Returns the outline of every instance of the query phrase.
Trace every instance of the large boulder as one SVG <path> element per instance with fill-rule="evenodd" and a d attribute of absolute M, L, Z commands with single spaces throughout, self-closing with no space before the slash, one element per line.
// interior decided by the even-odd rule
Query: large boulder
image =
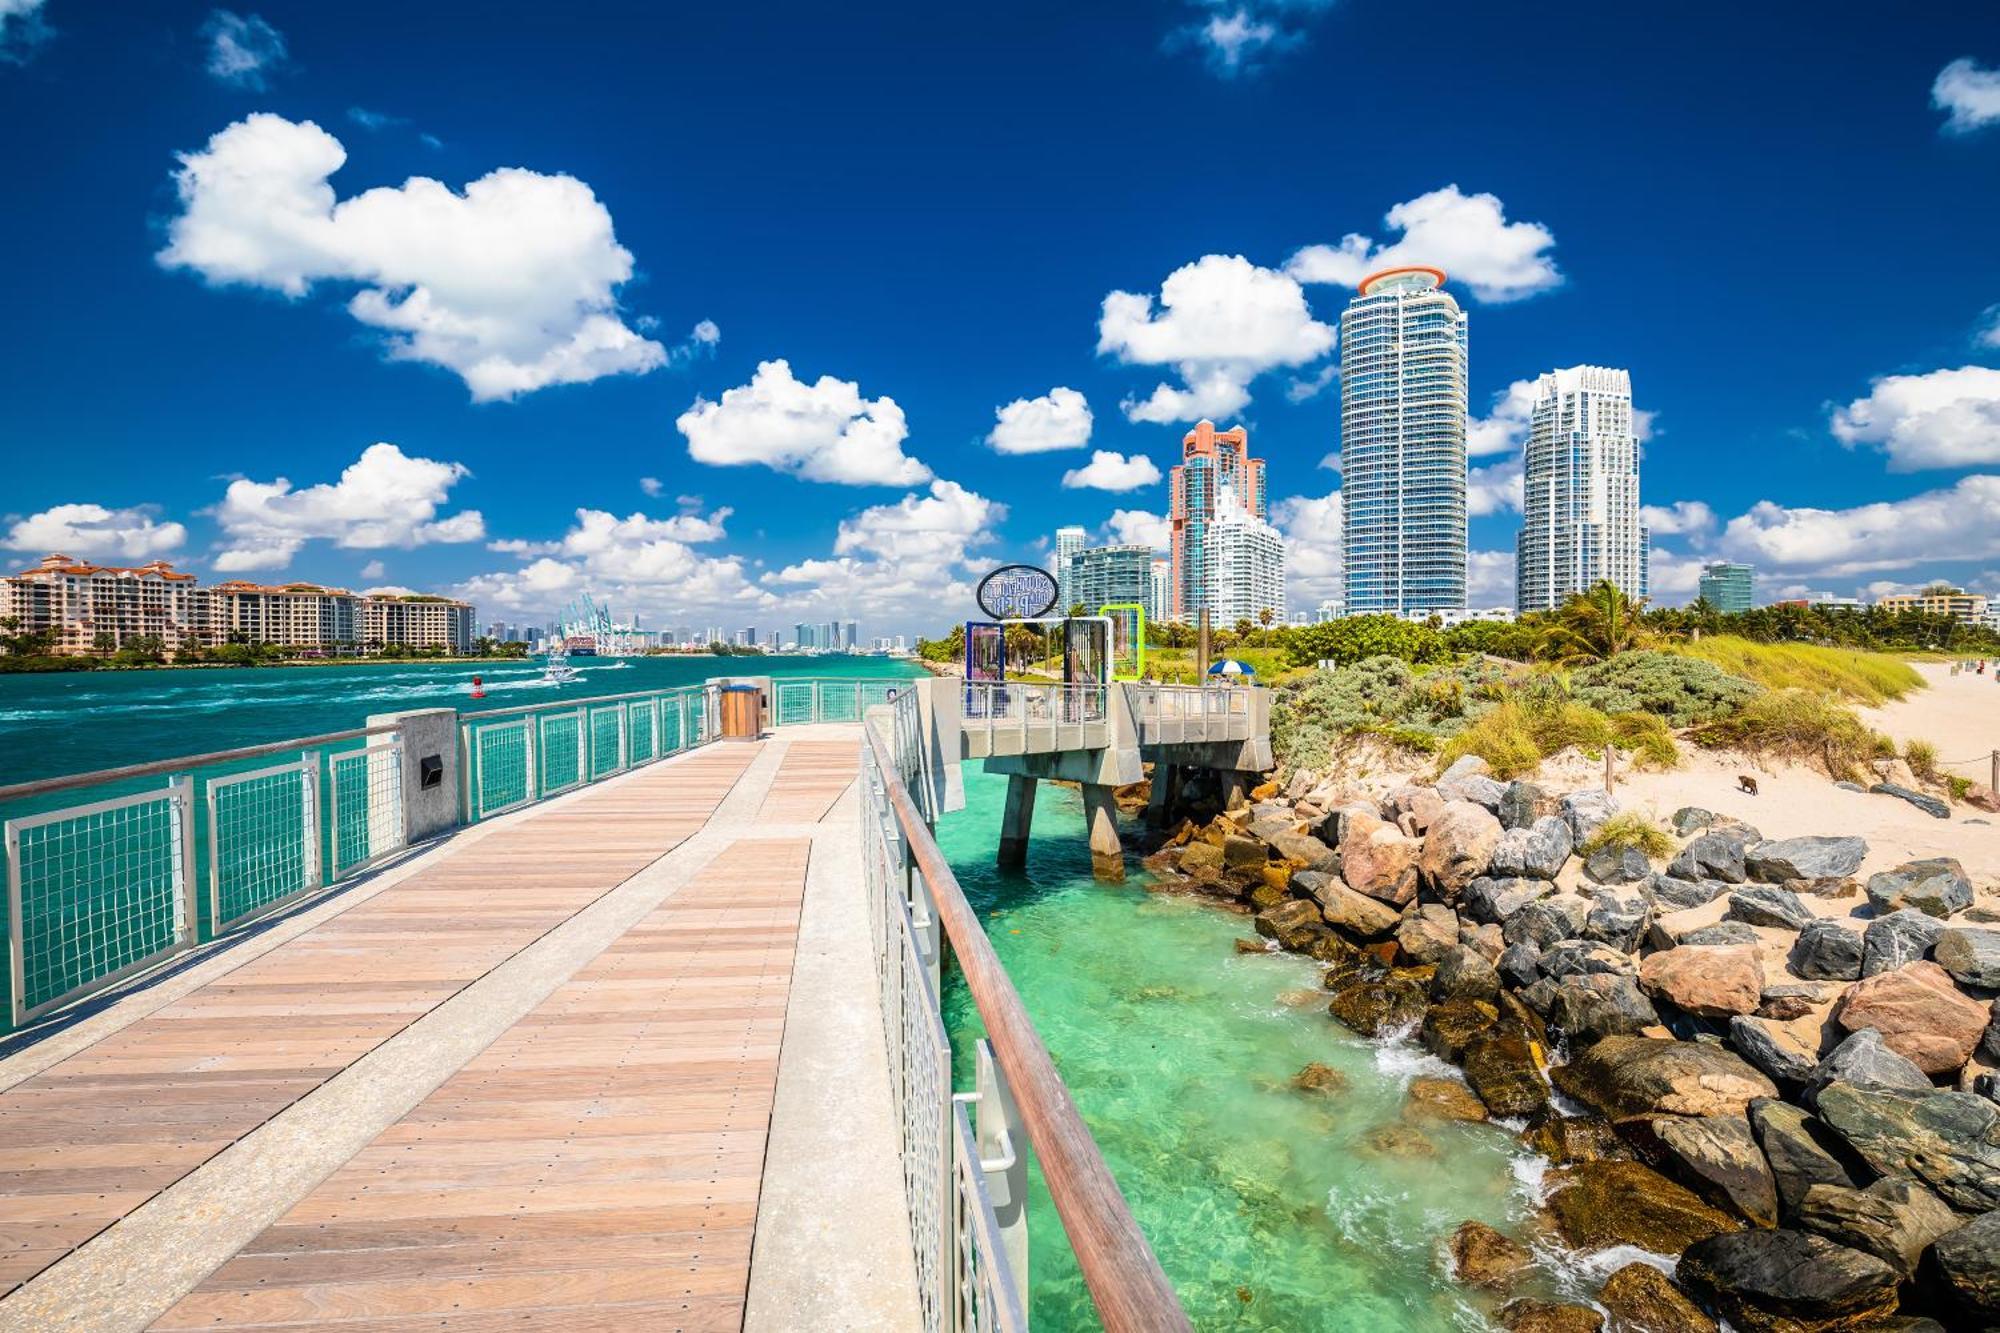
<path fill-rule="evenodd" d="M 1418 865 L 1422 843 L 1406 835 L 1394 825 L 1355 814 L 1343 820 L 1340 847 L 1341 877 L 1351 889 L 1400 907 L 1415 897 L 1418 885 Z"/>
<path fill-rule="evenodd" d="M 1527 827 L 1506 830 L 1495 843 L 1491 856 L 1491 869 L 1494 876 L 1554 880 L 1574 851 L 1574 838 L 1569 824 L 1559 817 L 1545 816 Z"/>
<path fill-rule="evenodd" d="M 1565 1241 L 1578 1249 L 1597 1250 L 1616 1245 L 1633 1245 L 1659 1253 L 1677 1253 L 1695 1241 L 1736 1229 L 1740 1223 L 1684 1187 L 1639 1162 L 1613 1160 L 1575 1164 L 1549 1171 L 1547 1207 Z"/>
<path fill-rule="evenodd" d="M 1505 1333 L 1600 1333 L 1604 1326 L 1603 1316 L 1596 1310 L 1585 1305 L 1532 1298 L 1521 1298 L 1509 1302 L 1498 1311 L 1496 1316 Z"/>
<path fill-rule="evenodd" d="M 1541 949 L 1531 940 L 1523 939 L 1506 946 L 1496 964 L 1496 969 L 1503 980 L 1513 986 L 1524 988 L 1534 985 L 1541 977 L 1540 967 Z"/>
<path fill-rule="evenodd" d="M 1897 1304 L 1897 1273 L 1879 1258 L 1801 1230 L 1758 1230 L 1720 1234 L 1696 1242 L 1681 1256 L 1677 1278 L 1744 1333 L 1803 1333 L 1807 1330 L 1847 1329 L 1893 1312 Z"/>
<path fill-rule="evenodd" d="M 1634 978 L 1638 975 L 1638 967 L 1629 955 L 1608 945 L 1583 939 L 1573 939 L 1559 942 L 1542 951 L 1537 965 L 1543 975 L 1557 979 L 1578 974 L 1613 973 Z"/>
<path fill-rule="evenodd" d="M 1965 1065 L 1983 1036 L 1988 1015 L 1985 1006 L 1959 992 L 1947 971 L 1934 962 L 1916 962 L 1865 979 L 1852 985 L 1834 1011 L 1834 1018 L 1849 1033 L 1871 1028 L 1880 1032 L 1886 1045 L 1928 1074 L 1952 1073 Z"/>
<path fill-rule="evenodd" d="M 1663 1117 L 1651 1121 L 1651 1132 L 1678 1176 L 1711 1199 L 1730 1208 L 1757 1225 L 1774 1226 L 1778 1220 L 1775 1178 L 1745 1116 L 1717 1116 L 1697 1118 Z"/>
<path fill-rule="evenodd" d="M 1560 802 L 1555 796 L 1532 782 L 1516 780 L 1505 787 L 1496 812 L 1504 828 L 1511 830 L 1525 828 L 1540 818 L 1560 814 Z"/>
<path fill-rule="evenodd" d="M 1651 866 L 1644 852 L 1634 847 L 1606 845 L 1586 856 L 1583 872 L 1586 879 L 1598 884 L 1629 884 L 1643 882 L 1651 872 Z"/>
<path fill-rule="evenodd" d="M 1458 919 L 1455 912 L 1448 906 L 1438 903 L 1424 903 L 1407 910 L 1396 930 L 1399 962 L 1408 965 L 1431 965 L 1440 961 L 1446 954 L 1459 947 Z"/>
<path fill-rule="evenodd" d="M 1927 957 L 1945 928 L 1942 922 L 1917 909 L 1906 908 L 1875 919 L 1865 928 L 1862 976 L 1868 977 L 1898 968 Z"/>
<path fill-rule="evenodd" d="M 1605 1281 L 1598 1295 L 1598 1302 L 1610 1313 L 1615 1327 L 1635 1333 L 1716 1333 L 1718 1326 L 1656 1267 L 1644 1262 L 1632 1262 L 1614 1271 Z"/>
<path fill-rule="evenodd" d="M 1603 789 L 1589 789 L 1566 794 L 1560 799 L 1561 816 L 1569 826 L 1575 845 L 1582 845 L 1621 808 L 1615 796 Z"/>
<path fill-rule="evenodd" d="M 1734 884 L 1743 883 L 1748 877 L 1745 859 L 1747 848 L 1755 839 L 1754 831 L 1739 825 L 1724 825 L 1694 837 L 1672 860 L 1667 871 L 1669 876 L 1686 881 L 1714 879 Z"/>
<path fill-rule="evenodd" d="M 1381 977 L 1357 970 L 1335 980 L 1330 999 L 1329 1013 L 1358 1034 L 1369 1037 L 1409 1031 L 1421 1021 L 1427 1007 L 1427 987 L 1408 975 L 1394 971 Z"/>
<path fill-rule="evenodd" d="M 1641 963 L 1638 982 L 1649 996 L 1667 999 L 1683 1011 L 1701 1017 L 1722 1018 L 1753 1013 L 1759 1007 L 1764 979 L 1756 948 L 1737 944 L 1733 946 L 1684 946 L 1652 954 Z"/>
<path fill-rule="evenodd" d="M 1959 1227 L 1964 1220 L 1928 1189 L 1909 1180 L 1891 1177 L 1874 1182 L 1866 1190 L 1823 1184 L 1810 1187 L 1798 1211 L 1798 1225 L 1838 1243 L 1865 1251 L 1886 1262 L 1906 1281 L 1915 1275 L 1920 1258 L 1933 1242 Z"/>
<path fill-rule="evenodd" d="M 1558 1089 L 1614 1117 L 1666 1114 L 1695 1116 L 1743 1114 L 1751 1098 L 1777 1096 L 1777 1086 L 1741 1058 L 1717 1045 L 1631 1035 L 1607 1037 L 1552 1073 Z"/>
<path fill-rule="evenodd" d="M 1258 934 L 1277 941 L 1283 948 L 1303 952 L 1309 945 L 1314 935 L 1322 929 L 1322 914 L 1318 905 L 1310 900 L 1293 898 L 1284 900 L 1257 914 L 1252 922 Z"/>
<path fill-rule="evenodd" d="M 1483 1000 L 1459 999 L 1433 1005 L 1424 1013 L 1418 1036 L 1425 1048 L 1446 1062 L 1457 1063 L 1470 1043 L 1492 1034 L 1499 1021 L 1498 1009 L 1491 1003 Z"/>
<path fill-rule="evenodd" d="M 1503 938 L 1509 944 L 1527 941 L 1545 949 L 1562 940 L 1578 938 L 1592 907 L 1587 900 L 1572 894 L 1557 894 L 1532 902 L 1508 918 L 1503 927 Z"/>
<path fill-rule="evenodd" d="M 1942 799 L 1898 784 L 1879 782 L 1868 787 L 1868 793 L 1892 796 L 1905 801 L 1937 819 L 1948 820 L 1951 813 L 1949 804 Z"/>
<path fill-rule="evenodd" d="M 2000 989 L 2000 930 L 1965 927 L 1944 930 L 1931 950 L 1936 964 L 1966 986 L 1989 990 Z"/>
<path fill-rule="evenodd" d="M 1491 1002 L 1497 999 L 1500 989 L 1500 977 L 1494 965 L 1475 949 L 1461 944 L 1439 960 L 1431 984 L 1431 993 L 1434 1000 L 1470 999 Z"/>
<path fill-rule="evenodd" d="M 1971 1213 L 2000 1209 L 2000 1105 L 1971 1093 L 1934 1091 L 1927 1094 L 1871 1090 L 1836 1082 L 1819 1092 L 1818 1116 L 1876 1171 L 1883 1175 L 1912 1177 L 1930 1186 L 1951 1206 Z"/>
<path fill-rule="evenodd" d="M 1795 981 L 1767 985 L 1757 1013 L 1759 1017 L 1788 1021 L 1803 1017 L 1837 997 L 1841 989 L 1840 983 L 1820 981 Z"/>
<path fill-rule="evenodd" d="M 1486 873 L 1503 831 L 1498 819 L 1486 809 L 1467 801 L 1456 800 L 1446 803 L 1428 827 L 1418 863 L 1424 879 L 1443 899 L 1454 900 L 1466 886 Z"/>
<path fill-rule="evenodd" d="M 1668 822 L 1676 836 L 1685 837 L 1716 824 L 1719 817 L 1713 812 L 1701 807 L 1686 806 L 1676 809 Z"/>
<path fill-rule="evenodd" d="M 1652 1004 L 1630 976 L 1614 973 L 1571 974 L 1556 982 L 1544 1015 L 1551 1028 L 1566 1035 L 1574 1046 L 1580 1047 L 1610 1036 L 1638 1033 L 1656 1025 L 1660 1019 Z"/>
<path fill-rule="evenodd" d="M 1800 930 L 1816 918 L 1799 896 L 1790 890 L 1767 884 L 1748 885 L 1731 893 L 1726 915 L 1730 919 L 1752 925 Z"/>
<path fill-rule="evenodd" d="M 1648 877 L 1642 891 L 1655 903 L 1659 910 L 1668 911 L 1701 906 L 1730 891 L 1732 885 L 1720 880 L 1684 880 L 1668 875 L 1656 874 Z"/>
<path fill-rule="evenodd" d="M 1294 865 L 1318 872 L 1332 872 L 1338 870 L 1339 860 L 1338 853 L 1319 838 L 1307 833 L 1280 830 L 1259 837 L 1282 859 Z"/>
<path fill-rule="evenodd" d="M 1750 878 L 1763 882 L 1776 883 L 1796 879 L 1814 880 L 1853 875 L 1868 855 L 1865 839 L 1853 836 L 1810 836 L 1757 842 L 1747 849 L 1745 859 Z"/>
<path fill-rule="evenodd" d="M 1730 1019 L 1729 1042 L 1751 1064 L 1780 1084 L 1801 1084 L 1809 1078 L 1818 1062 L 1815 1050 L 1807 1045 L 1787 1024 L 1749 1015 L 1738 1015 Z"/>
<path fill-rule="evenodd" d="M 1863 937 L 1834 919 L 1815 919 L 1804 926 L 1789 953 L 1788 964 L 1791 971 L 1799 977 L 1811 980 L 1858 980 L 1861 975 L 1864 950 Z"/>
<path fill-rule="evenodd" d="M 1318 904 L 1326 923 L 1354 937 L 1366 940 L 1379 939 L 1395 931 L 1401 918 L 1395 908 L 1377 899 L 1355 892 L 1335 875 L 1303 870 L 1292 877 L 1292 888 L 1308 893 Z"/>
<path fill-rule="evenodd" d="M 1973 887 L 1961 864 L 1956 859 L 1939 857 L 1911 861 L 1869 877 L 1864 891 L 1879 916 L 1907 908 L 1914 908 L 1940 919 L 1947 918 L 1973 904 Z"/>
<path fill-rule="evenodd" d="M 1487 774 L 1467 774 L 1453 777 L 1449 772 L 1436 783 L 1438 794 L 1447 801 L 1467 801 L 1497 815 L 1506 788 Z"/>
<path fill-rule="evenodd" d="M 1698 946 L 1735 945 L 1758 947 L 1762 941 L 1756 929 L 1741 921 L 1726 920 L 1693 928 L 1678 936 L 1674 943 L 1679 946 Z"/>
<path fill-rule="evenodd" d="M 1463 1052 L 1462 1068 L 1468 1082 L 1494 1116 L 1535 1116 L 1548 1109 L 1550 1100 L 1533 1043 L 1517 1032 L 1503 1031 L 1471 1043 Z"/>
<path fill-rule="evenodd" d="M 1449 1243 L 1453 1277 L 1463 1284 L 1501 1291 L 1510 1288 L 1532 1264 L 1534 1258 L 1528 1249 L 1492 1227 L 1481 1222 L 1468 1220 L 1453 1233 Z"/>
<path fill-rule="evenodd" d="M 1782 1216 L 1794 1217 L 1813 1185 L 1854 1186 L 1854 1179 L 1834 1150 L 1846 1151 L 1838 1137 L 1826 1126 L 1796 1106 L 1772 1098 L 1757 1098 L 1749 1104 L 1749 1119 L 1772 1172 Z"/>
<path fill-rule="evenodd" d="M 1550 883 L 1542 879 L 1514 877 L 1490 877 L 1476 880 L 1463 891 L 1458 906 L 1462 915 L 1482 924 L 1501 924 L 1526 905 L 1555 891 Z"/>
<path fill-rule="evenodd" d="M 1583 938 L 1600 942 L 1628 953 L 1636 950 L 1652 919 L 1652 906 L 1639 890 L 1605 888 L 1592 895 L 1592 905 L 1582 931 Z"/>
<path fill-rule="evenodd" d="M 1866 1028 L 1846 1038 L 1821 1060 L 1807 1081 L 1800 1098 L 1809 1106 L 1814 1106 L 1821 1091 L 1836 1082 L 1873 1090 L 1928 1092 L 1932 1087 L 1929 1077 L 1911 1061 L 1888 1047 L 1879 1031 Z"/>
<path fill-rule="evenodd" d="M 1931 1250 L 1938 1272 L 1963 1309 L 1975 1320 L 2000 1322 L 2000 1211 L 1992 1211 L 1938 1239 Z"/>

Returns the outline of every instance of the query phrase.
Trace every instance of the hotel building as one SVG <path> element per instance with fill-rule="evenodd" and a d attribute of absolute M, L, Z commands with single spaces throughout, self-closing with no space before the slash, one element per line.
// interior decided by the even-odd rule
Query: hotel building
<path fill-rule="evenodd" d="M 1938 586 L 1915 593 L 1887 594 L 1877 599 L 1876 606 L 1892 613 L 1916 612 L 1949 617 L 1969 625 L 1981 625 L 1987 622 L 1989 599 L 1985 594 L 1973 593 L 1954 587 Z"/>
<path fill-rule="evenodd" d="M 1350 614 L 1456 610 L 1465 607 L 1468 524 L 1466 428 L 1468 396 L 1466 315 L 1443 286 L 1445 273 L 1429 267 L 1402 267 L 1365 278 L 1342 314 L 1340 339 L 1342 499 L 1345 606 Z"/>
<path fill-rule="evenodd" d="M 1537 380 L 1524 456 L 1523 524 L 1517 536 L 1516 608 L 1521 612 L 1552 609 L 1604 579 L 1635 600 L 1648 595 L 1648 531 L 1640 524 L 1639 442 L 1634 430 L 1629 372 L 1587 365 L 1547 373 Z"/>
<path fill-rule="evenodd" d="M 1269 527 L 1264 461 L 1247 455 L 1247 431 L 1241 426 L 1218 432 L 1211 421 L 1203 420 L 1183 438 L 1183 462 L 1170 469 L 1171 601 L 1161 618 L 1192 620 L 1205 608 L 1217 624 L 1225 617 L 1215 600 L 1223 584 L 1218 552 L 1210 538 L 1226 493 L 1232 505 L 1248 518 Z M 1277 567 L 1278 593 L 1273 609 L 1283 611 L 1282 543 Z"/>

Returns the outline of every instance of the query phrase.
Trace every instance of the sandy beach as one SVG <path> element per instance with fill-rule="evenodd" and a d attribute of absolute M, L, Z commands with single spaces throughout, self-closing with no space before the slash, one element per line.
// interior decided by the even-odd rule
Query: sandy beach
<path fill-rule="evenodd" d="M 1886 707 L 1861 710 L 1864 721 L 1901 744 L 1913 738 L 1929 741 L 1938 751 L 1941 768 L 1992 786 L 1992 753 L 2000 748 L 2000 663 L 1990 662 L 1984 675 L 1966 671 L 1954 676 L 1948 663 L 1922 662 L 1910 664 L 1925 678 L 1928 687 Z"/>

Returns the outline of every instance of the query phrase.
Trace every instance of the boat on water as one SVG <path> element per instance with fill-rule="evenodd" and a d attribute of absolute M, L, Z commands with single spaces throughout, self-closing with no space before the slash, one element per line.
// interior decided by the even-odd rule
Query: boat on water
<path fill-rule="evenodd" d="M 551 651 L 545 660 L 545 668 L 540 683 L 557 686 L 580 679 L 581 673 L 569 663 L 567 654 L 560 651 Z"/>

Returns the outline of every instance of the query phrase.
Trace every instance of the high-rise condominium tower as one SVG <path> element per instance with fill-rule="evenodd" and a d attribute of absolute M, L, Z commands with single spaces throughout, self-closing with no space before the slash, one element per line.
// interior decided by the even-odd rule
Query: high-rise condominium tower
<path fill-rule="evenodd" d="M 1467 548 L 1467 320 L 1455 299 L 1443 289 L 1444 272 L 1429 267 L 1402 267 L 1365 278 L 1341 317 L 1343 576 L 1348 614 L 1462 609 L 1465 605 Z"/>
<path fill-rule="evenodd" d="M 1058 586 L 1057 603 L 1052 613 L 1067 616 L 1076 599 L 1076 590 L 1070 565 L 1073 557 L 1085 547 L 1087 540 L 1087 530 L 1079 526 L 1066 526 L 1057 529 L 1055 535 L 1054 573 Z"/>
<path fill-rule="evenodd" d="M 1170 473 L 1171 603 L 1161 614 L 1177 619 L 1192 619 L 1204 607 L 1219 615 L 1210 599 L 1218 579 L 1209 534 L 1225 489 L 1233 495 L 1236 504 L 1251 517 L 1268 524 L 1269 514 L 1264 461 L 1247 455 L 1247 432 L 1242 426 L 1219 432 L 1205 419 L 1184 437 L 1184 459 Z"/>
<path fill-rule="evenodd" d="M 1517 610 L 1549 610 L 1605 579 L 1634 599 L 1648 595 L 1648 533 L 1640 522 L 1639 443 L 1634 430 L 1629 372 L 1621 369 L 1582 365 L 1545 374 L 1537 382 L 1524 458 L 1524 521 L 1517 538 Z"/>

